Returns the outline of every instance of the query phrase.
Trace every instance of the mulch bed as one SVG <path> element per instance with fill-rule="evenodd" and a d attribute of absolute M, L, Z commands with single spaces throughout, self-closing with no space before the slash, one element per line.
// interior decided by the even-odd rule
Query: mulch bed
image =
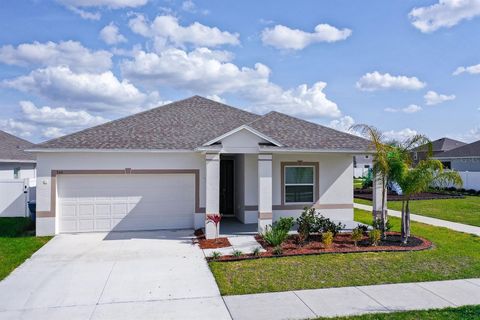
<path fill-rule="evenodd" d="M 308 241 L 302 244 L 299 240 L 298 235 L 291 235 L 282 245 L 283 252 L 280 256 L 273 253 L 274 248 L 266 243 L 260 235 L 255 236 L 256 239 L 266 251 L 255 256 L 252 254 L 245 254 L 239 257 L 227 256 L 222 256 L 215 261 L 234 261 L 251 259 L 292 256 L 322 254 L 342 254 L 351 253 L 374 252 L 416 251 L 425 250 L 432 247 L 432 243 L 424 238 L 413 236 L 409 237 L 409 242 L 405 245 L 401 243 L 401 237 L 400 233 L 394 232 L 388 232 L 386 241 L 382 240 L 376 247 L 371 245 L 367 236 L 366 236 L 359 242 L 356 248 L 351 238 L 350 233 L 345 233 L 337 234 L 331 247 L 326 248 L 321 241 L 321 235 L 312 235 Z M 209 257 L 208 261 L 213 261 Z"/>
<path fill-rule="evenodd" d="M 202 229 L 197 229 L 193 234 L 197 237 L 193 239 L 194 243 L 198 243 L 201 249 L 215 249 L 219 248 L 230 247 L 231 245 L 227 238 L 226 237 L 222 237 L 215 239 L 205 239 L 205 237 L 204 233 Z"/>
<path fill-rule="evenodd" d="M 461 199 L 466 197 L 460 194 L 451 194 L 439 193 L 425 192 L 417 194 L 410 199 L 413 200 L 425 200 L 446 199 L 459 198 Z M 355 190 L 354 195 L 355 198 L 367 200 L 373 200 L 372 190 Z M 388 201 L 402 201 L 402 196 L 398 195 L 395 193 L 388 193 L 387 197 Z"/>

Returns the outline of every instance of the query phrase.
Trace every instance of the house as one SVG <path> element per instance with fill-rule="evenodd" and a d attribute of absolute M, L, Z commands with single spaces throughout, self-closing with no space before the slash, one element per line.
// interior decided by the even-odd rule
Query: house
<path fill-rule="evenodd" d="M 27 207 L 27 201 L 35 199 L 35 190 L 34 186 L 36 174 L 36 166 L 35 155 L 24 151 L 27 148 L 29 148 L 34 144 L 0 130 L 0 217 L 23 217 L 29 214 Z"/>
<path fill-rule="evenodd" d="M 432 157 L 440 157 L 446 152 L 458 148 L 467 144 L 463 142 L 445 137 L 431 142 L 432 148 Z M 414 148 L 412 157 L 415 165 L 421 160 L 425 160 L 428 152 L 429 151 L 426 145 Z M 445 168 L 450 168 L 448 162 L 444 163 Z"/>
<path fill-rule="evenodd" d="M 465 144 L 459 147 L 435 156 L 435 158 L 440 160 L 449 168 L 456 171 L 480 172 L 480 140 L 469 144 Z"/>
<path fill-rule="evenodd" d="M 248 112 L 197 96 L 189 98 L 39 144 L 31 149 L 37 156 L 37 235 L 51 235 L 63 232 L 78 232 L 190 228 L 205 227 L 208 238 L 214 237 L 215 227 L 206 219 L 211 215 L 232 215 L 245 224 L 258 224 L 259 232 L 281 216 L 298 216 L 305 206 L 313 206 L 334 220 L 353 221 L 353 154 L 368 153 L 369 142 L 365 139 L 302 120 L 277 112 L 260 115 Z"/>
<path fill-rule="evenodd" d="M 34 145 L 30 142 L 0 130 L 0 180 L 9 179 L 16 179 L 35 178 L 35 171 L 36 163 L 34 154 L 23 151 L 26 149 Z"/>
<path fill-rule="evenodd" d="M 354 177 L 363 177 L 367 175 L 369 170 L 374 167 L 373 166 L 373 156 L 369 154 L 363 154 L 359 155 L 355 155 L 354 158 Z"/>

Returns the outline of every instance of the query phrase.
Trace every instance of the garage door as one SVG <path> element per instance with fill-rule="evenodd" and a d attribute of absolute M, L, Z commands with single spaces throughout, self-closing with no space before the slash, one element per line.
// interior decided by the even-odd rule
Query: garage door
<path fill-rule="evenodd" d="M 79 232 L 141 230 L 193 228 L 193 216 L 195 208 L 195 176 L 191 174 L 133 174 L 131 175 L 58 175 L 57 182 L 58 204 L 60 232 Z"/>

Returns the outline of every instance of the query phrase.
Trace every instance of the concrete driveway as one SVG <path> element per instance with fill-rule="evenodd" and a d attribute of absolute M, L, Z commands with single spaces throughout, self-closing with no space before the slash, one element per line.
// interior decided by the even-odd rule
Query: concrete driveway
<path fill-rule="evenodd" d="M 231 319 L 221 297 L 214 279 L 200 249 L 192 245 L 190 239 L 191 231 L 153 231 L 151 232 L 128 232 L 77 234 L 63 234 L 54 238 L 7 278 L 0 283 L 0 319 L 132 319 Z"/>

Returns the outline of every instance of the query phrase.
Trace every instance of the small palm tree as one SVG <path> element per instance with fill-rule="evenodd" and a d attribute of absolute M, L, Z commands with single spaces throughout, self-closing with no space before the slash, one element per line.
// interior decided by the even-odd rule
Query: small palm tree
<path fill-rule="evenodd" d="M 410 236 L 410 201 L 413 196 L 419 193 L 427 191 L 432 185 L 441 185 L 439 186 L 454 185 L 460 187 L 463 182 L 458 172 L 452 171 L 444 171 L 443 165 L 440 161 L 427 158 L 426 160 L 422 160 L 413 168 L 408 169 L 404 167 L 401 171 L 401 173 L 397 178 L 397 182 L 403 190 L 402 209 L 402 221 L 401 228 L 402 242 L 406 244 Z"/>

